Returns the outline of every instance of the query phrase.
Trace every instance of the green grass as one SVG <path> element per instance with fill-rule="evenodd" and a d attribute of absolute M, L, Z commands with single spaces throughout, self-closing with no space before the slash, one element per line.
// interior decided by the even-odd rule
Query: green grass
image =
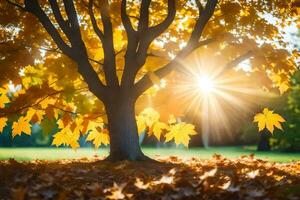
<path fill-rule="evenodd" d="M 207 149 L 201 148 L 192 148 L 188 149 L 174 148 L 142 148 L 145 154 L 152 157 L 156 155 L 165 156 L 175 156 L 187 158 L 196 157 L 203 159 L 207 159 L 211 158 L 213 154 L 217 153 L 229 158 L 235 158 L 244 155 L 255 154 L 255 158 L 265 159 L 271 161 L 279 162 L 283 162 L 300 161 L 300 153 L 293 153 L 271 152 L 257 152 L 254 147 L 212 147 Z M 108 155 L 108 149 L 104 148 L 96 150 L 89 148 L 82 148 L 75 151 L 71 149 L 65 148 L 0 148 L 0 160 L 4 160 L 12 158 L 19 160 L 27 161 L 36 159 L 43 160 L 56 160 L 60 159 L 81 158 L 85 157 L 90 158 L 96 155 L 103 156 Z"/>

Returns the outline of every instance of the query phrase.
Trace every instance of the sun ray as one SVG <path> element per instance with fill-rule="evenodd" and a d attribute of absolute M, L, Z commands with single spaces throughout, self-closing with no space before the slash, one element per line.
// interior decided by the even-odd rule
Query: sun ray
<path fill-rule="evenodd" d="M 175 86 L 176 94 L 176 98 L 179 98 L 183 103 L 186 114 L 194 121 L 200 123 L 200 127 L 203 142 L 207 146 L 210 141 L 221 141 L 224 136 L 229 139 L 234 139 L 234 135 L 236 131 L 236 123 L 246 116 L 253 113 L 253 109 L 258 103 L 257 98 L 264 99 L 268 95 L 255 83 L 253 83 L 253 78 L 247 73 L 240 71 L 236 71 L 234 68 L 230 69 L 226 69 L 223 65 L 217 66 L 220 61 L 215 63 L 214 59 L 203 59 L 205 58 L 197 53 L 186 62 L 180 61 L 181 65 L 186 67 L 180 69 L 185 72 L 184 73 L 177 82 L 177 86 Z"/>

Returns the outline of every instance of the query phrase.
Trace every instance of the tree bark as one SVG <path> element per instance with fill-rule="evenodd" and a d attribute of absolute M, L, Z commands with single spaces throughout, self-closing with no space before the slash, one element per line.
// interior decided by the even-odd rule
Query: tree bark
<path fill-rule="evenodd" d="M 128 160 L 132 161 L 151 160 L 146 156 L 145 156 L 141 150 L 139 143 L 138 131 L 135 116 L 135 100 L 133 100 L 129 97 L 115 97 L 114 100 L 105 103 L 105 105 L 108 121 L 108 126 L 110 137 L 110 154 L 107 160 L 112 161 L 117 161 Z"/>
<path fill-rule="evenodd" d="M 260 136 L 260 139 L 257 147 L 257 151 L 269 151 L 271 150 L 270 143 L 270 133 L 266 132 L 268 131 L 263 131 Z"/>

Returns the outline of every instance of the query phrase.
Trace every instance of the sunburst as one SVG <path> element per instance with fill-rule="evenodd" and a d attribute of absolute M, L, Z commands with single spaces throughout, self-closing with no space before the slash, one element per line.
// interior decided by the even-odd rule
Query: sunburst
<path fill-rule="evenodd" d="M 252 82 L 250 78 L 243 72 L 232 69 L 225 69 L 221 66 L 216 66 L 212 60 L 201 59 L 201 57 L 197 54 L 187 62 L 182 62 L 182 65 L 185 66 L 185 75 L 180 77 L 180 81 L 176 83 L 177 98 L 184 102 L 183 104 L 188 115 L 193 117 L 194 122 L 200 122 L 202 138 L 204 145 L 207 146 L 210 139 L 217 142 L 225 138 L 234 140 L 234 135 L 232 132 L 235 130 L 236 124 L 240 124 L 239 121 L 250 113 L 253 113 L 253 109 L 257 106 L 259 99 L 266 97 L 267 93 L 262 91 L 259 86 Z"/>

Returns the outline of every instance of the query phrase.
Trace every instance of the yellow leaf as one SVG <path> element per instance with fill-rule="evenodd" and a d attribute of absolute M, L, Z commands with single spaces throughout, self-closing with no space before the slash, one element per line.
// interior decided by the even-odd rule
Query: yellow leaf
<path fill-rule="evenodd" d="M 2 133 L 4 128 L 6 125 L 8 119 L 4 117 L 2 118 L 0 118 L 0 133 Z"/>
<path fill-rule="evenodd" d="M 174 139 L 176 145 L 182 144 L 187 147 L 190 139 L 190 135 L 195 135 L 196 133 L 195 128 L 192 124 L 188 124 L 184 122 L 180 122 L 182 123 L 179 123 L 170 127 L 169 131 L 166 135 L 166 141 L 164 142 L 168 142 Z"/>
<path fill-rule="evenodd" d="M 65 144 L 65 132 L 63 131 L 64 129 L 62 131 L 58 132 L 53 136 L 54 138 L 52 142 L 52 145 L 54 145 L 58 147 L 59 146 Z"/>
<path fill-rule="evenodd" d="M 56 102 L 56 100 L 52 98 L 48 98 L 43 100 L 42 100 L 39 105 L 40 105 L 42 109 L 45 109 L 51 105 L 54 105 Z M 41 99 L 38 99 L 39 102 Z"/>
<path fill-rule="evenodd" d="M 42 120 L 44 115 L 45 115 L 45 111 L 41 110 L 37 110 L 32 108 L 29 108 L 26 114 L 25 119 L 29 121 L 32 121 L 32 123 L 37 123 L 35 122 L 41 123 Z"/>
<path fill-rule="evenodd" d="M 144 109 L 136 118 L 138 129 L 139 136 L 146 128 L 147 127 L 151 128 L 152 127 L 154 123 L 158 122 L 160 117 L 159 113 L 152 108 L 149 107 L 149 108 Z M 151 134 L 151 133 L 152 132 L 148 133 Z"/>
<path fill-rule="evenodd" d="M 285 122 L 285 119 L 281 116 L 278 114 L 272 113 L 275 111 L 271 111 L 267 108 L 264 108 L 263 112 L 261 113 L 256 114 L 254 118 L 254 122 L 257 122 L 258 124 L 259 131 L 261 131 L 265 129 L 266 127 L 272 134 L 274 130 L 274 126 L 279 129 L 282 130 L 283 130 L 281 124 L 283 122 Z"/>
<path fill-rule="evenodd" d="M 170 115 L 168 121 L 169 124 L 175 124 L 176 123 L 176 119 L 174 115 Z"/>
<path fill-rule="evenodd" d="M 146 125 L 146 126 L 151 127 L 155 122 L 159 121 L 160 116 L 159 113 L 152 108 L 149 107 L 149 108 L 144 109 L 140 114 L 141 117 L 142 115 L 145 121 Z"/>
<path fill-rule="evenodd" d="M 70 148 L 76 149 L 80 147 L 78 140 L 80 135 L 72 132 L 69 126 L 67 126 L 53 136 L 54 138 L 52 142 L 52 145 L 59 146 L 64 145 L 68 145 L 72 147 Z"/>
<path fill-rule="evenodd" d="M 279 74 L 275 74 L 270 77 L 273 82 L 275 83 L 276 87 L 278 87 L 279 90 L 281 95 L 285 93 L 290 87 L 290 85 L 288 81 L 283 79 Z"/>
<path fill-rule="evenodd" d="M 136 117 L 136 120 L 138 129 L 138 133 L 139 135 L 146 129 L 146 125 L 144 117 L 139 115 L 139 116 Z"/>
<path fill-rule="evenodd" d="M 6 87 L 0 87 L 0 95 L 3 95 L 7 94 L 9 89 L 8 86 L 4 86 Z"/>
<path fill-rule="evenodd" d="M 12 126 L 12 136 L 15 137 L 17 135 L 21 135 L 22 133 L 22 132 L 28 135 L 32 134 L 31 133 L 31 126 L 28 120 L 27 121 L 25 117 L 20 117 L 17 122 L 14 122 Z"/>
<path fill-rule="evenodd" d="M 24 77 L 22 80 L 22 84 L 25 89 L 28 89 L 30 85 L 32 80 L 31 81 L 31 77 Z"/>
<path fill-rule="evenodd" d="M 87 141 L 93 141 L 93 143 L 95 146 L 95 148 L 100 148 L 98 147 L 102 144 L 107 145 L 109 144 L 109 135 L 106 129 L 101 130 L 103 131 L 96 130 L 98 129 L 94 129 L 92 130 L 91 130 L 86 140 Z"/>
<path fill-rule="evenodd" d="M 103 60 L 104 55 L 103 50 L 104 49 L 100 48 L 95 51 L 95 55 L 93 59 L 97 61 L 101 60 L 102 58 Z"/>
<path fill-rule="evenodd" d="M 288 82 L 286 81 L 282 82 L 279 86 L 279 90 L 281 95 L 285 93 L 290 87 Z"/>
<path fill-rule="evenodd" d="M 10 102 L 9 98 L 5 95 L 7 94 L 2 93 L 0 97 L 0 108 L 4 108 L 6 103 L 9 103 Z"/>
<path fill-rule="evenodd" d="M 162 122 L 156 122 L 155 124 L 154 122 L 153 128 L 153 132 L 155 137 L 159 140 L 160 140 L 162 131 L 165 130 L 167 130 L 169 128 L 168 125 Z"/>

